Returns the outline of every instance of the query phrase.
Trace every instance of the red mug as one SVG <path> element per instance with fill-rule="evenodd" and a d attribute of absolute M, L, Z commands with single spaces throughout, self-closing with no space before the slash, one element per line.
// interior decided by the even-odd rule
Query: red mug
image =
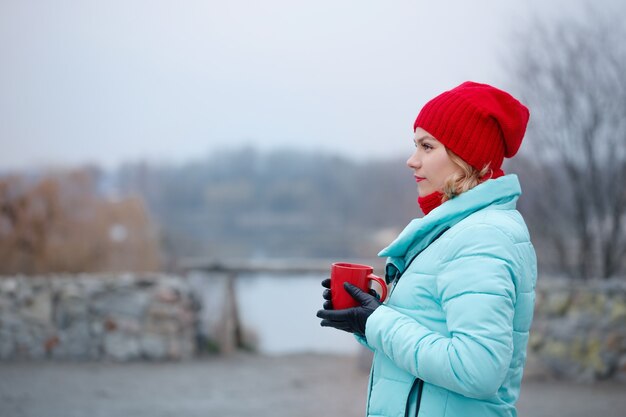
<path fill-rule="evenodd" d="M 382 295 L 380 301 L 384 301 L 387 295 L 387 287 L 385 281 L 381 278 L 373 274 L 373 269 L 371 266 L 351 263 L 333 263 L 331 269 L 331 288 L 333 309 L 339 310 L 358 306 L 359 304 L 350 294 L 346 292 L 343 285 L 348 282 L 366 292 L 371 288 L 371 281 L 375 281 L 382 287 Z"/>

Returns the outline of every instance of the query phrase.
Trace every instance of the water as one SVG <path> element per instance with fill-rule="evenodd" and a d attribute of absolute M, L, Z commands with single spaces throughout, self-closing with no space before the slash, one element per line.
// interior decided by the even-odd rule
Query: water
<path fill-rule="evenodd" d="M 235 288 L 238 303 L 240 319 L 243 326 L 254 330 L 258 337 L 258 347 L 260 352 L 268 354 L 276 354 L 310 352 L 352 354 L 357 352 L 359 345 L 351 334 L 331 328 L 322 328 L 316 314 L 324 301 L 321 295 L 324 288 L 319 284 L 326 275 L 288 276 L 274 276 L 266 274 L 240 276 L 237 280 Z"/>

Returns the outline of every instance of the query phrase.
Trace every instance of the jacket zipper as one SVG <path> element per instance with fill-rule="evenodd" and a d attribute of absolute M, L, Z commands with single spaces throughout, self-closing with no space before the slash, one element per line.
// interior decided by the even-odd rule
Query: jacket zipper
<path fill-rule="evenodd" d="M 419 379 L 418 382 L 419 386 L 418 387 L 418 396 L 416 408 L 415 417 L 417 417 L 419 413 L 422 397 L 423 386 L 424 384 L 423 380 Z"/>
<path fill-rule="evenodd" d="M 394 281 L 394 285 L 389 294 L 387 298 L 389 299 L 393 293 L 395 289 L 396 285 L 400 279 L 408 269 L 415 259 L 429 246 L 442 236 L 446 231 L 450 229 L 450 227 L 445 227 L 428 245 L 427 247 L 423 249 L 419 252 L 414 255 L 406 265 L 405 264 L 404 270 Z"/>
<path fill-rule="evenodd" d="M 408 394 L 405 406 L 405 417 L 410 417 L 409 414 L 411 395 L 413 391 L 417 384 L 419 386 L 420 379 L 415 379 Z M 418 390 L 419 392 L 419 388 L 418 387 Z"/>
<path fill-rule="evenodd" d="M 405 407 L 405 417 L 409 417 L 409 403 L 411 399 L 411 394 L 416 386 L 417 385 L 418 394 L 415 415 L 417 417 L 419 413 L 422 397 L 423 386 L 424 384 L 423 380 L 417 378 L 413 383 L 408 395 Z M 399 280 L 411 264 L 423 250 L 413 256 L 404 269 L 404 272 L 397 277 L 395 281 L 394 286 L 391 291 L 388 298 L 390 298 L 394 291 L 396 287 Z M 428 246 L 441 237 L 451 227 L 445 227 L 430 243 Z"/>
<path fill-rule="evenodd" d="M 420 378 L 416 378 L 413 383 L 410 390 L 406 401 L 405 410 L 405 417 L 410 417 L 409 414 L 410 404 L 411 398 L 411 394 L 417 386 L 418 395 L 417 400 L 416 406 L 415 417 L 418 417 L 420 407 L 423 387 L 424 382 Z"/>
<path fill-rule="evenodd" d="M 419 253 L 415 255 L 411 258 L 405 269 L 395 280 L 393 284 L 394 284 L 390 291 L 388 297 L 386 298 L 390 300 L 391 296 L 395 290 L 400 279 L 404 274 L 413 261 L 416 259 L 419 254 Z"/>

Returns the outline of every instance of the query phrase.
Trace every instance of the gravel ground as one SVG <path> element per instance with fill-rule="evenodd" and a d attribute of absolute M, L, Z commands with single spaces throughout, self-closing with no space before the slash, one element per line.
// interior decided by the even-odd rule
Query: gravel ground
<path fill-rule="evenodd" d="M 262 417 L 363 416 L 368 374 L 357 367 L 357 359 L 351 357 L 307 354 L 274 357 L 238 354 L 227 358 L 218 357 L 179 363 L 136 363 L 16 362 L 0 362 L 0 417 L 6 417 L 168 417 L 238 417 L 249 416 Z M 540 380 L 529 377 L 524 382 L 518 409 L 520 417 L 558 416 L 579 417 L 599 416 L 608 417 L 626 417 L 626 384 L 608 383 L 589 385 Z"/>

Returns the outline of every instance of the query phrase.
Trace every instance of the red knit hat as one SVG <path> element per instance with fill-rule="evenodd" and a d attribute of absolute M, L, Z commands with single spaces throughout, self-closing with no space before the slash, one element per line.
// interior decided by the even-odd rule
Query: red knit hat
<path fill-rule="evenodd" d="M 486 164 L 490 164 L 493 178 L 503 175 L 501 168 L 504 157 L 510 158 L 516 154 L 521 144 L 529 118 L 529 109 L 509 94 L 492 86 L 468 81 L 431 99 L 421 110 L 414 123 L 414 130 L 419 127 L 425 130 L 466 162 L 478 170 L 482 170 Z"/>

